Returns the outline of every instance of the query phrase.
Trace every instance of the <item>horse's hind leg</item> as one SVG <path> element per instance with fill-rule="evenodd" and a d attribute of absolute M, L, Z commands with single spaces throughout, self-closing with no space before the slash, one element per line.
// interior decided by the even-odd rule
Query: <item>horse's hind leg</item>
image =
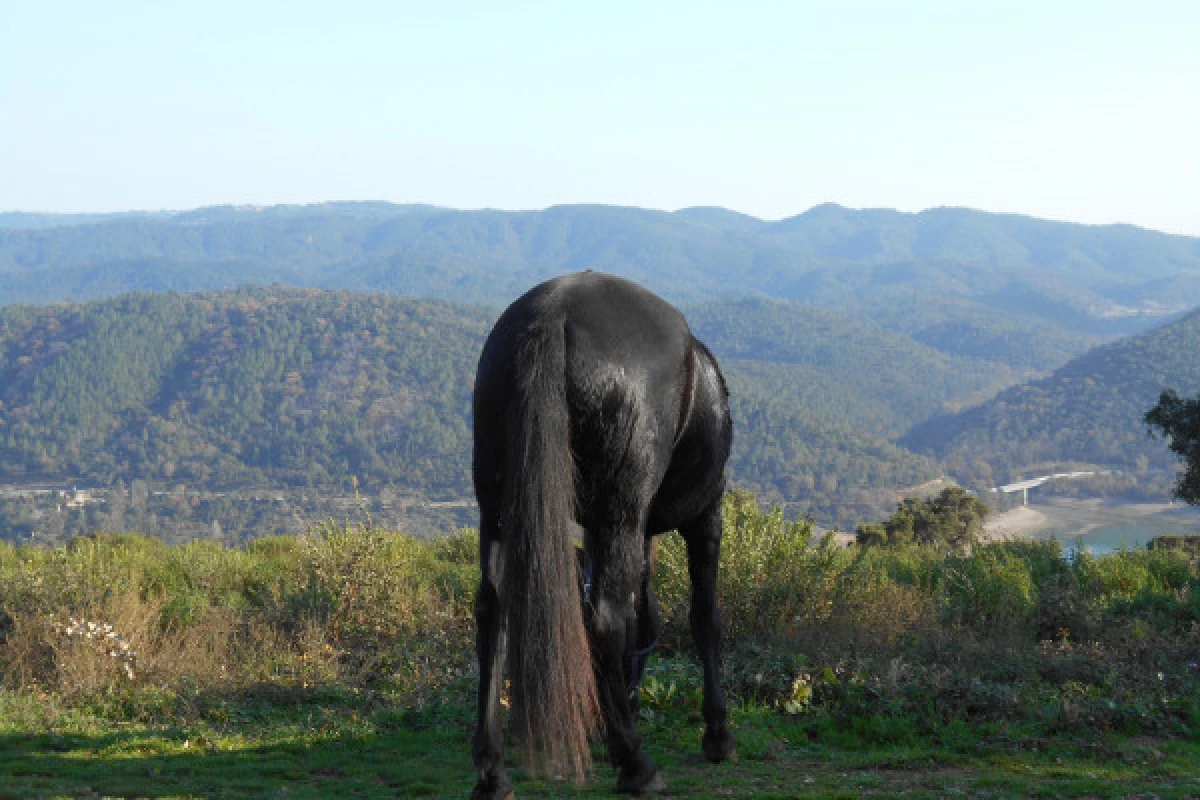
<path fill-rule="evenodd" d="M 643 750 L 629 696 L 629 660 L 638 637 L 634 598 L 642 577 L 643 553 L 643 533 L 637 529 L 610 528 L 589 533 L 589 546 L 593 567 L 593 584 L 588 619 L 592 640 L 595 671 L 610 756 L 618 771 L 618 791 L 633 794 L 661 790 L 664 784 L 656 766 Z"/>
<path fill-rule="evenodd" d="M 503 762 L 503 731 L 500 702 L 506 646 L 505 611 L 502 606 L 500 587 L 504 571 L 504 550 L 496 535 L 499 531 L 490 519 L 481 520 L 480 552 L 481 580 L 476 600 L 477 654 L 479 665 L 479 684 L 477 706 L 477 728 L 473 744 L 474 763 L 478 771 L 478 781 L 472 793 L 473 800 L 503 800 L 514 796 Z"/>
<path fill-rule="evenodd" d="M 706 511 L 679 529 L 687 545 L 689 571 L 692 589 L 690 619 L 692 631 L 703 668 L 704 678 L 703 716 L 706 724 L 702 742 L 703 754 L 712 762 L 723 761 L 733 756 L 736 742 L 728 729 L 726 703 L 720 683 L 720 620 L 716 602 L 716 587 L 720 544 L 722 529 L 721 502 L 718 498 Z"/>
<path fill-rule="evenodd" d="M 631 653 L 626 660 L 627 670 L 626 683 L 632 710 L 636 711 L 639 706 L 639 687 L 650 656 L 657 644 L 661 633 L 661 624 L 658 606 L 651 589 L 655 546 L 653 537 L 647 536 L 644 541 L 644 560 L 641 572 L 641 579 L 636 599 L 636 609 L 637 633 Z"/>

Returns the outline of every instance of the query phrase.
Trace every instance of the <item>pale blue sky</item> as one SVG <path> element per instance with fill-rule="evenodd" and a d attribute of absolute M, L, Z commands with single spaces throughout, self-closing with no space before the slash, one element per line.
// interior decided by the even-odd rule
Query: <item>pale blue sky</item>
<path fill-rule="evenodd" d="M 1121 222 L 1200 236 L 1200 2 L 730 2 L 485 3 L 481 2 L 168 2 L 0 0 L 0 210 L 180 209 L 219 203 L 273 204 L 345 200 L 424 202 L 460 208 L 539 208 L 558 203 L 601 202 L 669 209 L 717 204 L 767 218 L 790 216 L 821 202 L 911 210 L 953 204 L 1094 223 Z"/>

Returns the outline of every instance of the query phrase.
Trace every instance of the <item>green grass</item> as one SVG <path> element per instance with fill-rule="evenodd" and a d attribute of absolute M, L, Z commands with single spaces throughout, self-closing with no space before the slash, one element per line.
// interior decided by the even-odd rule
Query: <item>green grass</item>
<path fill-rule="evenodd" d="M 642 685 L 641 729 L 674 797 L 1197 797 L 1200 793 L 1200 583 L 1195 562 L 1168 550 L 1066 558 L 1054 543 L 1007 543 L 952 556 L 926 547 L 847 549 L 809 542 L 809 526 L 759 511 L 750 496 L 735 492 L 727 498 L 720 592 L 727 645 L 723 668 L 740 754 L 736 764 L 708 765 L 699 755 L 699 669 L 689 650 L 686 561 L 675 536 L 661 543 L 656 583 L 664 618 L 663 641 Z M 432 544 L 368 526 L 328 524 L 303 537 L 271 537 L 235 550 L 208 542 L 174 547 L 136 535 L 100 535 L 52 549 L 0 545 L 0 797 L 466 797 L 475 778 L 470 763 L 474 673 L 471 610 L 477 540 L 471 531 Z M 598 748 L 595 780 L 583 787 L 533 780 L 513 764 L 521 797 L 607 797 L 616 780 Z M 128 671 L 107 642 L 68 633 L 71 618 L 112 624 L 137 654 Z"/>
<path fill-rule="evenodd" d="M 44 698 L 9 692 L 0 699 L 4 721 L 0 728 L 0 798 L 107 796 L 120 797 L 466 797 L 473 783 L 468 744 L 472 716 L 466 706 L 446 703 L 417 710 L 400 707 L 386 697 L 329 693 L 289 704 L 252 701 L 219 703 L 202 718 L 154 723 L 113 719 L 94 710 L 56 708 Z M 1193 797 L 1200 793 L 1200 741 L 1112 735 L 1046 737 L 1014 724 L 972 726 L 956 722 L 918 736 L 896 723 L 889 738 L 880 720 L 861 719 L 857 725 L 837 726 L 818 716 L 792 716 L 759 706 L 741 706 L 732 713 L 740 751 L 737 762 L 711 766 L 699 756 L 700 721 L 688 713 L 661 714 L 642 723 L 647 746 L 668 779 L 667 797 L 954 797 Z M 517 767 L 517 790 L 522 797 L 609 797 L 616 778 L 600 757 L 594 781 L 582 787 L 530 779 Z"/>

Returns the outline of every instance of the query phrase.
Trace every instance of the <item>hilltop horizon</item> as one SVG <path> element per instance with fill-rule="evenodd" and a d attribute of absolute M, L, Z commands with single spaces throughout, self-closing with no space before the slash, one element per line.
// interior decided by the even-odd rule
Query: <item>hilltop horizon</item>
<path fill-rule="evenodd" d="M 700 204 L 663 208 L 647 204 L 602 202 L 585 200 L 518 207 L 455 205 L 371 199 L 345 199 L 296 202 L 221 202 L 182 207 L 138 207 L 98 210 L 53 210 L 18 208 L 0 209 L 0 229 L 31 229 L 103 222 L 142 217 L 178 218 L 210 212 L 275 213 L 337 211 L 368 217 L 380 214 L 416 212 L 530 214 L 565 209 L 617 209 L 695 217 L 708 213 L 721 214 L 769 224 L 799 219 L 828 210 L 866 214 L 888 214 L 900 217 L 919 217 L 941 213 L 963 212 L 1001 218 L 1047 222 L 1093 229 L 1128 228 L 1175 237 L 1200 240 L 1200 233 L 1187 233 L 1123 220 L 1093 221 L 1046 215 L 1020 210 L 1001 210 L 951 203 L 932 205 L 911 210 L 885 205 L 854 205 L 831 200 L 819 202 L 800 211 L 782 216 L 762 215 L 719 204 Z"/>

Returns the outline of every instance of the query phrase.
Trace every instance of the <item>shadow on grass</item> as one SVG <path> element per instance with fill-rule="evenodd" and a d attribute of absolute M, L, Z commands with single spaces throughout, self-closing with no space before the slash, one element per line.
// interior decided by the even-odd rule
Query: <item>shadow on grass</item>
<path fill-rule="evenodd" d="M 42 796 L 201 797 L 370 797 L 467 796 L 475 777 L 462 731 L 445 731 L 404 731 L 364 736 L 340 735 L 241 747 L 188 734 L 164 734 L 160 732 L 137 732 L 96 735 L 56 735 L 0 736 L 0 798 L 29 798 Z"/>
<path fill-rule="evenodd" d="M 468 746 L 470 724 L 466 714 L 443 709 L 424 714 L 380 712 L 365 727 L 354 730 L 350 715 L 322 715 L 320 708 L 301 707 L 275 713 L 268 722 L 229 723 L 218 730 L 202 726 L 133 728 L 98 733 L 0 734 L 0 799 L 50 797 L 182 797 L 269 798 L 468 797 L 474 778 Z M 803 723 L 765 709 L 734 711 L 741 758 L 735 763 L 710 765 L 699 755 L 699 723 L 669 717 L 645 726 L 647 748 L 663 769 L 670 790 L 666 797 L 843 798 L 907 796 L 932 799 L 951 795 L 1005 797 L 1097 797 L 1154 796 L 1169 798 L 1200 797 L 1200 743 L 1184 740 L 1112 739 L 1088 743 L 1067 739 L 1040 739 L 1036 748 L 1017 747 L 1020 731 L 1013 729 L 1003 742 L 964 726 L 960 746 L 948 746 L 928 736 L 906 745 L 814 740 Z M 610 797 L 615 779 L 598 747 L 595 780 L 582 787 L 531 781 L 515 770 L 521 797 Z M 269 709 L 241 708 L 247 714 L 267 713 Z"/>

